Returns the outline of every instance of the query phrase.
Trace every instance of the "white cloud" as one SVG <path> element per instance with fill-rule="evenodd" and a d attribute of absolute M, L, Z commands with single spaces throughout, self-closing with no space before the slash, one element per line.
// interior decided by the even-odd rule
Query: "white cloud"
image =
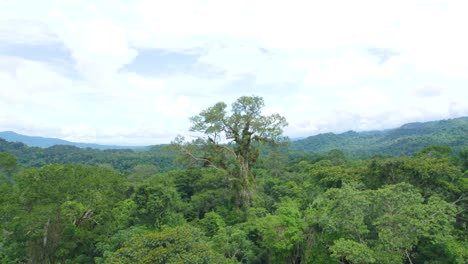
<path fill-rule="evenodd" d="M 25 132 L 48 135 L 58 135 L 67 139 L 95 142 L 145 144 L 166 142 L 177 133 L 183 133 L 189 126 L 186 118 L 219 101 L 231 102 L 241 95 L 256 93 L 266 97 L 267 112 L 279 112 L 288 118 L 290 125 L 287 131 L 293 137 L 319 132 L 389 128 L 407 122 L 468 115 L 468 103 L 461 98 L 468 98 L 468 39 L 462 36 L 468 21 L 464 11 L 468 5 L 463 1 L 339 1 L 265 1 L 178 0 L 174 1 L 33 1 L 0 1 L 0 108 L 0 126 L 0 130 L 16 129 Z M 170 51 L 199 53 L 198 63 L 209 64 L 221 73 L 209 78 L 180 73 L 167 76 L 144 76 L 124 70 L 132 62 L 140 49 L 161 49 Z M 65 76 L 50 63 L 9 56 L 1 51 L 5 47 L 63 45 L 70 54 L 78 79 Z M 368 51 L 373 48 L 390 50 L 396 54 L 383 63 L 379 57 Z"/>
<path fill-rule="evenodd" d="M 47 26 L 46 24 L 37 21 L 25 20 L 0 20 L 0 47 L 4 46 L 7 44 L 45 45 L 53 44 L 59 41 L 56 35 L 53 34 Z"/>

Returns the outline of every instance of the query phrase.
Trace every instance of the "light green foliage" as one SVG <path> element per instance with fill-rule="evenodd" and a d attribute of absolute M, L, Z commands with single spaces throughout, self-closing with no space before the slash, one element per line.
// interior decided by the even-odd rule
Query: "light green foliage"
<path fill-rule="evenodd" d="M 460 169 L 456 167 L 448 157 L 441 157 L 439 156 L 431 157 L 431 151 L 430 154 L 408 160 L 405 167 L 405 174 L 408 175 L 408 182 L 409 182 L 423 190 L 423 194 L 426 198 L 431 195 L 443 195 L 444 197 L 454 199 L 453 194 L 460 194 L 461 190 L 459 184 L 461 173 Z"/>
<path fill-rule="evenodd" d="M 157 174 L 160 170 L 157 166 L 153 165 L 145 164 L 141 164 L 132 168 L 132 170 L 128 178 L 130 182 L 141 182 Z"/>
<path fill-rule="evenodd" d="M 205 214 L 204 218 L 200 221 L 200 225 L 205 233 L 208 237 L 213 237 L 216 233 L 222 229 L 224 229 L 226 224 L 225 223 L 222 217 L 218 214 L 214 212 L 210 212 L 206 214 Z"/>
<path fill-rule="evenodd" d="M 301 252 L 301 244 L 304 238 L 303 233 L 305 227 L 303 217 L 296 202 L 289 200 L 283 202 L 278 205 L 278 208 L 274 214 L 267 214 L 262 217 L 249 219 L 251 220 L 253 226 L 259 231 L 261 245 L 270 251 L 271 255 L 271 261 L 274 263 L 286 262 L 295 263 L 300 256 Z"/>
<path fill-rule="evenodd" d="M 333 165 L 333 162 L 329 160 L 322 160 L 312 165 L 309 169 L 309 174 L 313 182 L 317 185 L 326 188 L 332 188 L 330 187 L 340 188 L 343 184 L 356 182 L 360 181 L 361 175 L 355 173 L 352 168 L 342 165 Z"/>
<path fill-rule="evenodd" d="M 358 240 L 369 232 L 369 228 L 366 224 L 365 219 L 368 210 L 371 204 L 367 192 L 360 191 L 351 185 L 345 185 L 342 189 L 331 188 L 315 201 L 315 211 L 314 213 L 316 220 L 326 231 L 334 233 L 343 237 Z"/>
<path fill-rule="evenodd" d="M 350 240 L 346 240 L 342 238 L 335 241 L 333 246 L 329 247 L 331 251 L 333 256 L 343 261 L 344 260 L 348 261 L 352 263 L 359 264 L 376 263 L 375 254 L 372 249 L 368 248 L 366 245 Z"/>
<path fill-rule="evenodd" d="M 463 264 L 468 262 L 468 241 L 461 241 L 451 240 L 446 243 L 447 248 L 447 252 L 448 250 L 450 256 L 452 256 L 453 260 L 453 262 L 459 264 Z"/>
<path fill-rule="evenodd" d="M 139 263 L 144 264 L 155 264 L 159 263 L 163 264 L 180 263 L 202 263 L 206 264 L 217 263 L 225 263 L 224 257 L 210 249 L 204 240 L 201 232 L 195 228 L 187 225 L 172 228 L 164 228 L 160 231 L 152 231 L 137 235 L 133 237 L 111 256 L 106 263 L 110 263 L 135 264 Z"/>
<path fill-rule="evenodd" d="M 120 229 L 114 234 L 106 239 L 98 242 L 96 245 L 96 250 L 98 257 L 95 258 L 94 261 L 99 264 L 104 263 L 112 263 L 110 260 L 113 254 L 133 237 L 136 237 L 144 234 L 148 232 L 148 230 L 141 226 L 134 226 L 124 229 L 125 228 Z"/>
<path fill-rule="evenodd" d="M 7 183 L 0 181 L 0 263 L 4 264 L 13 263 L 20 263 L 25 260 L 26 250 L 23 243 L 23 237 L 24 235 L 22 231 L 23 227 L 19 221 L 21 219 L 26 215 L 21 209 L 18 199 L 18 195 L 14 188 Z"/>
<path fill-rule="evenodd" d="M 111 210 L 112 214 L 112 218 L 113 220 L 108 224 L 111 224 L 113 230 L 119 230 L 127 228 L 130 225 L 135 221 L 135 217 L 137 213 L 137 205 L 134 200 L 130 199 L 125 199 L 115 204 L 115 205 Z"/>
<path fill-rule="evenodd" d="M 426 219 L 424 219 L 428 212 L 423 204 L 424 199 L 417 193 L 413 187 L 407 184 L 393 185 L 380 189 L 373 193 L 373 197 L 375 204 L 374 218 L 372 224 L 375 228 L 378 234 L 378 240 L 375 246 L 375 250 L 378 255 L 377 258 L 381 263 L 390 263 L 398 261 L 401 262 L 403 257 L 410 252 L 420 239 L 426 235 L 426 230 L 430 227 L 431 223 L 426 223 Z"/>

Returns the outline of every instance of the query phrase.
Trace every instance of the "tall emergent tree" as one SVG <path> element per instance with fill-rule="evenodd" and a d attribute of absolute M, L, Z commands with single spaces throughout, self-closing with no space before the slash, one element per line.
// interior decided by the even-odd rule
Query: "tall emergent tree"
<path fill-rule="evenodd" d="M 263 98 L 256 96 L 242 96 L 233 103 L 229 115 L 226 110 L 227 106 L 224 102 L 220 102 L 204 110 L 199 114 L 190 118 L 192 124 L 190 131 L 203 133 L 190 143 L 185 143 L 183 138 L 176 139 L 181 151 L 193 160 L 201 162 L 207 166 L 226 171 L 230 178 L 231 185 L 235 192 L 237 207 L 246 207 L 250 202 L 254 193 L 255 183 L 255 178 L 252 174 L 251 167 L 256 161 L 259 155 L 258 147 L 260 143 L 268 143 L 275 144 L 286 140 L 282 135 L 283 129 L 287 124 L 286 119 L 278 114 L 262 115 L 261 110 L 265 106 Z"/>

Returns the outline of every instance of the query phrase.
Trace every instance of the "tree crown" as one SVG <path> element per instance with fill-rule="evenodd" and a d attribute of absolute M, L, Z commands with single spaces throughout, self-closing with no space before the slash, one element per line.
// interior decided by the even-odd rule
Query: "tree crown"
<path fill-rule="evenodd" d="M 258 96 L 242 96 L 232 104 L 231 113 L 229 116 L 226 110 L 227 106 L 224 102 L 220 102 L 204 110 L 200 114 L 190 118 L 192 125 L 189 131 L 203 133 L 211 143 L 219 143 L 223 141 L 228 141 L 228 143 L 235 143 L 239 145 L 248 144 L 252 142 L 276 142 L 282 140 L 283 128 L 288 125 L 285 118 L 279 114 L 265 115 L 261 113 L 263 107 L 265 106 L 263 98 Z"/>

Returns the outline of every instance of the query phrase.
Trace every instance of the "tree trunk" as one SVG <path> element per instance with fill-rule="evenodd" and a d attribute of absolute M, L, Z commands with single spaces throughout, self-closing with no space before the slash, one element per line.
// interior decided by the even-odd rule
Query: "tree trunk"
<path fill-rule="evenodd" d="M 238 199 L 237 203 L 239 208 L 245 208 L 249 206 L 251 202 L 253 194 L 253 186 L 254 188 L 253 178 L 250 173 L 249 163 L 247 159 L 240 157 L 239 160 L 240 172 L 239 170 L 240 184 L 239 188 L 240 187 L 237 191 L 237 195 Z"/>

